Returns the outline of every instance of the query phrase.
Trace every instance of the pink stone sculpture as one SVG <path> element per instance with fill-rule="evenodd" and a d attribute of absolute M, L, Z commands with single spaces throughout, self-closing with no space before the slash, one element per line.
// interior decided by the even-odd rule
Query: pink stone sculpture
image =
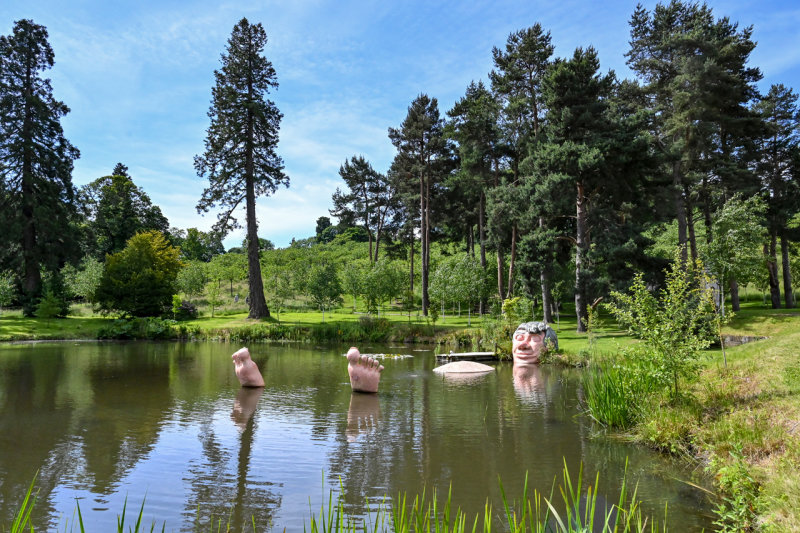
<path fill-rule="evenodd" d="M 356 347 L 351 347 L 347 353 L 348 365 L 348 372 L 353 391 L 372 393 L 377 393 L 379 385 L 381 373 L 385 369 L 377 360 L 372 357 L 365 355 L 361 355 L 359 351 Z"/>
<path fill-rule="evenodd" d="M 244 387 L 263 387 L 265 383 L 256 363 L 252 360 L 248 349 L 245 347 L 231 355 L 235 369 L 235 373 L 240 383 Z"/>
<path fill-rule="evenodd" d="M 479 374 L 493 372 L 495 368 L 484 364 L 472 361 L 457 361 L 442 365 L 433 369 L 433 372 L 438 373 L 447 374 L 451 373 L 456 374 Z"/>

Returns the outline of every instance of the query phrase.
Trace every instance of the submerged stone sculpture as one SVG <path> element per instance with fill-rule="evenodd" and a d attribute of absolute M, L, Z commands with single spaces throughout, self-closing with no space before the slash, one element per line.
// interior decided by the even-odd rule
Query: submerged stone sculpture
<path fill-rule="evenodd" d="M 240 383 L 244 387 L 263 387 L 265 383 L 256 363 L 252 360 L 248 349 L 245 347 L 231 355 L 235 369 L 235 373 Z"/>
<path fill-rule="evenodd" d="M 359 351 L 356 347 L 351 347 L 347 354 L 348 364 L 348 372 L 353 391 L 372 393 L 377 393 L 379 385 L 381 373 L 385 369 L 377 360 L 372 357 L 365 355 L 361 355 Z"/>
<path fill-rule="evenodd" d="M 451 362 L 440 366 L 433 369 L 433 372 L 445 374 L 452 373 L 485 373 L 495 371 L 494 367 L 472 361 L 457 361 L 455 362 Z"/>
<path fill-rule="evenodd" d="M 557 337 L 554 331 L 544 322 L 534 321 L 520 324 L 512 336 L 512 354 L 515 365 L 523 365 L 538 364 L 542 353 L 550 348 L 557 349 L 558 345 Z"/>

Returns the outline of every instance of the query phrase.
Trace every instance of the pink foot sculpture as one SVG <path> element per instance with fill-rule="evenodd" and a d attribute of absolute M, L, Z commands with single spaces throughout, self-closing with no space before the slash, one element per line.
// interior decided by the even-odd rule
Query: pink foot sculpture
<path fill-rule="evenodd" d="M 353 391 L 372 393 L 377 393 L 379 385 L 381 373 L 385 368 L 375 359 L 365 355 L 361 355 L 357 348 L 351 347 L 347 354 L 348 364 L 348 371 Z"/>
<path fill-rule="evenodd" d="M 240 383 L 244 387 L 263 387 L 265 383 L 256 363 L 251 359 L 249 351 L 246 347 L 240 349 L 232 355 L 232 358 L 235 369 L 235 373 Z"/>

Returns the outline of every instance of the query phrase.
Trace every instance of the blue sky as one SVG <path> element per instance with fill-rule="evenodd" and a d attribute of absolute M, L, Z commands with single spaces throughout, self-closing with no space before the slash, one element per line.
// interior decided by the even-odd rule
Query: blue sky
<path fill-rule="evenodd" d="M 214 73 L 234 24 L 243 17 L 263 24 L 269 39 L 265 53 L 276 69 L 280 86 L 271 96 L 283 114 L 279 149 L 292 184 L 270 197 L 258 199 L 259 235 L 285 247 L 293 237 L 313 236 L 317 217 L 328 216 L 333 191 L 343 184 L 338 176 L 339 165 L 354 154 L 362 154 L 380 171 L 386 171 L 395 153 L 386 130 L 401 123 L 412 100 L 421 92 L 437 98 L 442 114 L 451 107 L 472 80 L 487 79 L 493 46 L 503 47 L 509 33 L 539 22 L 551 32 L 558 57 L 571 55 L 575 47 L 592 45 L 598 50 L 603 70 L 614 69 L 620 78 L 630 76 L 623 56 L 628 47 L 628 22 L 636 1 L 524 0 L 516 1 L 404 1 L 298 0 L 283 2 L 261 0 L 0 0 L 0 33 L 10 34 L 14 21 L 27 17 L 47 27 L 57 65 L 46 74 L 52 79 L 55 96 L 72 109 L 62 123 L 67 137 L 82 151 L 72 177 L 77 186 L 108 174 L 118 161 L 127 165 L 134 180 L 162 209 L 173 227 L 209 229 L 216 217 L 211 213 L 201 217 L 194 208 L 205 184 L 194 172 L 193 157 L 202 152 Z M 709 3 L 718 17 L 725 15 L 742 26 L 753 25 L 757 45 L 750 62 L 763 70 L 762 90 L 780 82 L 800 92 L 800 3 L 790 0 L 722 0 Z M 227 247 L 239 244 L 242 232 L 226 238 Z M 656 2 L 643 2 L 650 9 Z"/>

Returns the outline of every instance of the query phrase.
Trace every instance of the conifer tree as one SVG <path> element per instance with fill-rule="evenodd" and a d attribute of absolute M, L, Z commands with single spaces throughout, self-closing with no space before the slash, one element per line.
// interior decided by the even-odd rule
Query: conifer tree
<path fill-rule="evenodd" d="M 540 24 L 536 23 L 532 27 L 509 34 L 504 51 L 498 48 L 493 49 L 494 70 L 489 74 L 493 91 L 502 105 L 502 110 L 500 123 L 506 156 L 513 178 L 502 185 L 509 190 L 498 193 L 494 197 L 510 199 L 521 196 L 521 191 L 513 190 L 521 186 L 520 171 L 522 163 L 532 150 L 542 128 L 545 106 L 542 94 L 542 83 L 550 64 L 554 49 L 550 33 L 543 30 Z M 508 217 L 494 217 L 495 223 L 503 226 L 491 228 L 497 250 L 499 296 L 503 299 L 505 291 L 511 293 L 518 236 L 528 234 L 534 227 L 522 227 L 520 219 Z M 550 265 L 541 264 L 540 278 L 545 321 L 550 321 Z M 508 290 L 504 291 L 502 280 L 504 275 L 503 256 L 504 245 L 498 236 L 511 233 L 510 246 L 511 251 L 508 275 Z M 546 233 L 548 221 L 541 215 L 534 224 L 539 233 Z M 526 175 L 526 181 L 538 181 L 538 176 Z M 505 210 L 505 203 L 501 202 L 494 209 Z M 496 171 L 495 188 L 501 184 Z M 539 247 L 546 246 L 540 242 Z"/>
<path fill-rule="evenodd" d="M 589 222 L 591 198 L 604 194 L 601 189 L 608 183 L 606 156 L 609 126 L 606 114 L 607 102 L 614 81 L 612 73 L 602 77 L 598 74 L 599 60 L 594 48 L 585 49 L 577 48 L 571 60 L 556 61 L 544 81 L 543 94 L 548 109 L 546 139 L 537 149 L 536 158 L 538 169 L 550 196 L 570 190 L 574 193 L 575 225 L 572 239 L 575 246 L 575 302 L 579 332 L 585 331 L 588 314 L 588 286 L 591 279 L 591 268 L 588 257 L 590 246 Z"/>
<path fill-rule="evenodd" d="M 755 44 L 751 38 L 752 28 L 740 29 L 727 18 L 715 19 L 711 8 L 705 3 L 686 3 L 681 0 L 672 0 L 667 4 L 657 4 L 651 12 L 639 4 L 630 20 L 631 34 L 628 64 L 644 83 L 644 88 L 656 119 L 653 130 L 657 145 L 665 158 L 672 181 L 673 207 L 678 226 L 678 242 L 696 258 L 697 252 L 693 213 L 699 199 L 709 229 L 713 210 L 711 192 L 729 183 L 735 188 L 747 179 L 746 162 L 737 158 L 754 132 L 756 122 L 746 105 L 756 95 L 754 84 L 761 76 L 758 69 L 746 66 Z M 721 197 L 715 201 L 719 206 L 725 199 Z"/>
<path fill-rule="evenodd" d="M 72 180 L 73 161 L 79 157 L 79 152 L 65 137 L 59 120 L 70 111 L 67 106 L 53 97 L 50 80 L 41 77 L 41 73 L 54 65 L 54 53 L 47 40 L 48 36 L 46 28 L 28 19 L 16 21 L 11 36 L 0 36 L 0 206 L 5 226 L 0 237 L 0 248 L 12 252 L 7 255 L 0 252 L 0 258 L 6 266 L 22 272 L 23 305 L 26 315 L 33 315 L 42 287 L 41 269 L 56 271 L 76 248 L 71 229 L 76 213 Z"/>
<path fill-rule="evenodd" d="M 486 269 L 486 191 L 496 176 L 493 172 L 501 156 L 500 105 L 489 90 L 480 82 L 472 82 L 468 87 L 465 94 L 447 114 L 451 119 L 447 127 L 448 136 L 457 142 L 460 165 L 459 171 L 452 176 L 448 188 L 461 196 L 461 206 L 453 215 L 454 220 L 463 221 L 467 217 L 470 227 L 468 238 L 474 248 L 471 228 L 476 222 L 478 227 L 478 239 L 480 247 L 480 267 Z M 480 299 L 480 312 L 484 313 L 485 301 Z"/>
<path fill-rule="evenodd" d="M 412 103 L 400 128 L 389 128 L 390 140 L 402 156 L 401 160 L 406 164 L 408 175 L 418 180 L 419 186 L 421 257 L 422 310 L 427 317 L 429 302 L 428 288 L 429 282 L 430 242 L 432 218 L 431 213 L 431 199 L 437 184 L 448 170 L 452 162 L 447 141 L 444 136 L 444 123 L 439 114 L 437 99 L 421 93 Z"/>
<path fill-rule="evenodd" d="M 235 210 L 245 204 L 248 247 L 249 292 L 250 318 L 270 317 L 264 293 L 260 269 L 255 201 L 257 197 L 274 193 L 281 184 L 288 187 L 289 179 L 283 172 L 283 160 L 276 152 L 281 114 L 274 103 L 266 97 L 269 91 L 277 87 L 276 73 L 271 63 L 262 54 L 268 38 L 261 24 L 251 24 L 244 17 L 233 29 L 226 51 L 221 57 L 222 67 L 215 72 L 216 85 L 212 90 L 212 103 L 208 113 L 211 123 L 207 131 L 204 154 L 195 157 L 195 168 L 201 178 L 208 178 L 209 183 L 197 205 L 198 212 L 206 212 L 217 206 L 223 207 L 214 229 L 224 235 L 240 225 L 234 216 Z"/>
<path fill-rule="evenodd" d="M 790 229 L 790 221 L 800 210 L 800 182 L 798 174 L 798 164 L 800 160 L 800 109 L 798 105 L 798 94 L 781 84 L 771 86 L 768 93 L 756 104 L 756 110 L 765 122 L 765 132 L 759 139 L 759 158 L 756 168 L 760 178 L 762 195 L 766 202 L 769 239 L 766 249 L 772 307 L 780 308 L 780 287 L 778 276 L 776 251 L 778 237 L 781 245 L 785 304 L 788 309 L 794 307 L 791 272 L 789 261 L 789 240 L 800 241 L 800 231 Z"/>
<path fill-rule="evenodd" d="M 339 167 L 339 174 L 350 191 L 342 192 L 338 187 L 332 198 L 334 206 L 330 211 L 331 215 L 336 216 L 340 221 L 349 219 L 360 220 L 368 234 L 369 242 L 369 256 L 371 262 L 378 262 L 378 253 L 383 232 L 388 222 L 393 205 L 397 201 L 394 197 L 395 193 L 392 182 L 384 175 L 374 170 L 369 162 L 362 156 L 354 156 Z"/>

